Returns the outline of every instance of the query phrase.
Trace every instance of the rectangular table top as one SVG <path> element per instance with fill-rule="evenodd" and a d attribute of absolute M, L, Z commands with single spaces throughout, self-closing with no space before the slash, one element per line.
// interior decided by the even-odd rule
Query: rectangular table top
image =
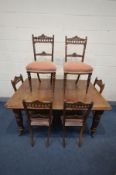
<path fill-rule="evenodd" d="M 28 80 L 27 78 L 22 85 L 20 87 L 7 102 L 5 105 L 7 108 L 14 109 L 23 109 L 22 100 L 24 99 L 29 101 L 38 100 L 36 99 L 44 101 L 53 100 L 53 109 L 56 110 L 62 110 L 63 108 L 63 106 L 64 100 L 79 101 L 85 102 L 89 102 L 93 101 L 94 103 L 92 110 L 111 110 L 112 108 L 110 105 L 101 94 L 97 91 L 95 87 L 90 83 L 89 89 L 87 95 L 86 92 L 86 81 L 84 80 L 79 80 L 78 84 L 76 86 L 74 80 L 67 80 L 66 87 L 65 96 L 64 93 L 64 85 L 63 80 L 59 79 L 57 79 L 56 78 L 54 94 L 52 87 L 50 83 L 50 80 L 46 79 L 42 79 L 42 81 L 43 82 L 39 83 L 38 79 L 32 79 L 32 93 L 30 90 Z"/>

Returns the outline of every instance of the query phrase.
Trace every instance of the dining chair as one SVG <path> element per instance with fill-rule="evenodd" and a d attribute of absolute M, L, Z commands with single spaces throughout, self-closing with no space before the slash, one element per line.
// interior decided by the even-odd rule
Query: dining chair
<path fill-rule="evenodd" d="M 32 35 L 33 55 L 34 53 L 34 61 L 30 63 L 26 66 L 26 69 L 28 76 L 29 83 L 30 89 L 31 92 L 32 90 L 31 73 L 36 73 L 39 81 L 41 84 L 41 80 L 39 74 L 50 74 L 51 76 L 51 83 L 53 87 L 53 90 L 55 85 L 56 69 L 56 65 L 53 63 L 54 59 L 54 35 L 51 37 L 47 36 L 43 34 L 39 36 L 36 36 Z M 49 48 L 45 48 L 48 46 L 51 51 L 50 52 L 46 51 L 48 52 L 42 51 L 43 52 L 39 51 L 43 48 L 44 45 L 44 48 L 48 49 Z M 42 61 L 38 61 L 38 59 L 42 59 Z M 44 59 L 46 58 L 47 60 Z"/>
<path fill-rule="evenodd" d="M 64 101 L 64 103 L 63 116 L 61 117 L 62 125 L 62 142 L 64 147 L 66 146 L 65 139 L 65 127 L 70 127 L 75 126 L 80 127 L 79 142 L 79 146 L 83 145 L 82 144 L 83 131 L 86 123 L 87 118 L 89 115 L 91 111 L 93 104 L 93 102 L 89 103 L 80 102 L 78 101 L 79 102 Z"/>
<path fill-rule="evenodd" d="M 103 91 L 105 87 L 105 85 L 101 79 L 98 79 L 98 77 L 96 77 L 93 84 L 98 92 L 101 94 Z M 95 114 L 95 113 L 94 109 L 92 112 L 93 118 Z M 94 136 L 92 135 L 91 135 L 92 137 Z"/>
<path fill-rule="evenodd" d="M 94 85 L 98 92 L 101 93 L 103 92 L 105 85 L 101 79 L 99 79 L 96 77 L 94 81 Z M 98 90 L 98 88 L 99 88 L 99 89 Z"/>
<path fill-rule="evenodd" d="M 18 75 L 20 76 L 15 76 L 13 80 L 11 80 L 12 88 L 13 86 L 14 91 L 17 91 L 18 87 L 17 87 L 19 84 L 20 82 L 22 84 L 24 82 L 22 74 Z"/>
<path fill-rule="evenodd" d="M 38 101 L 40 100 L 31 101 L 31 102 L 23 100 L 22 102 L 24 107 L 24 109 L 27 115 L 29 127 L 29 130 L 31 141 L 32 148 L 34 146 L 35 142 L 33 136 L 33 132 L 32 130 L 33 126 L 44 126 L 48 127 L 48 135 L 46 143 L 46 147 L 49 146 L 50 135 L 52 120 L 53 119 L 52 114 L 52 102 L 50 101 Z"/>
<path fill-rule="evenodd" d="M 82 75 L 88 75 L 86 89 L 86 94 L 88 91 L 89 86 L 91 78 L 91 77 L 93 70 L 92 66 L 88 64 L 84 63 L 85 53 L 87 42 L 87 37 L 83 38 L 81 38 L 77 36 L 72 37 L 70 38 L 66 36 L 65 37 L 65 55 L 64 72 L 64 92 L 66 87 L 66 82 L 67 76 L 68 74 L 73 75 L 78 75 L 77 79 L 75 83 L 77 84 L 79 80 L 81 74 Z M 72 47 L 73 46 L 77 46 L 79 47 L 74 49 L 77 51 L 73 53 L 69 53 L 72 51 L 70 51 Z M 69 57 L 72 60 L 70 61 L 69 62 Z M 81 49 L 80 47 L 81 45 Z M 75 60 L 76 58 L 76 62 Z"/>

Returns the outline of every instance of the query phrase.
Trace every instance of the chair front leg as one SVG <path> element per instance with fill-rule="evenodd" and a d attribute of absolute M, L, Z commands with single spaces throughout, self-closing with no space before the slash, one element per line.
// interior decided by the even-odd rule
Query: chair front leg
<path fill-rule="evenodd" d="M 46 147 L 50 146 L 49 145 L 50 136 L 51 130 L 51 125 L 49 123 L 48 131 L 48 135 L 46 143 Z"/>
<path fill-rule="evenodd" d="M 62 142 L 64 149 L 66 147 L 65 136 L 65 125 L 63 123 L 62 134 Z"/>
<path fill-rule="evenodd" d="M 29 130 L 31 141 L 32 148 L 34 145 L 34 141 L 32 129 L 32 126 L 29 126 Z"/>
<path fill-rule="evenodd" d="M 56 73 L 54 72 L 55 73 L 51 73 L 51 80 L 53 91 L 54 93 L 55 85 Z"/>
<path fill-rule="evenodd" d="M 86 94 L 88 92 L 89 84 L 90 86 L 91 77 L 92 73 L 89 73 L 88 76 L 86 89 Z"/>
<path fill-rule="evenodd" d="M 80 129 L 79 142 L 79 148 L 82 144 L 82 140 L 83 134 L 83 125 Z"/>
<path fill-rule="evenodd" d="M 56 73 L 57 72 L 53 73 L 53 92 L 55 88 L 55 86 L 56 74 Z"/>
<path fill-rule="evenodd" d="M 66 85 L 67 73 L 64 73 L 64 94 L 66 90 Z"/>
<path fill-rule="evenodd" d="M 31 77 L 31 73 L 29 72 L 27 72 L 28 76 L 29 86 L 30 87 L 30 91 L 32 91 L 32 86 Z"/>
<path fill-rule="evenodd" d="M 41 79 L 40 78 L 39 73 L 37 73 L 37 76 L 40 83 L 41 83 Z"/>
<path fill-rule="evenodd" d="M 80 75 L 79 73 L 76 81 L 75 84 L 77 84 L 79 80 L 80 76 Z"/>
<path fill-rule="evenodd" d="M 53 81 L 53 73 L 51 73 L 51 81 L 50 79 L 52 85 Z"/>

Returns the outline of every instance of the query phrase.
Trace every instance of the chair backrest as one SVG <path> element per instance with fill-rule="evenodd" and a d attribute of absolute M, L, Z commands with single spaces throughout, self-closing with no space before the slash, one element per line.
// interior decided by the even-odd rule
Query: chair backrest
<path fill-rule="evenodd" d="M 23 77 L 21 74 L 19 76 L 15 76 L 13 80 L 11 80 L 11 83 L 13 87 L 14 91 L 17 91 L 17 85 L 19 82 L 23 83 L 24 82 Z"/>
<path fill-rule="evenodd" d="M 67 62 L 67 58 L 70 57 L 75 57 L 80 58 L 82 62 L 84 62 L 85 52 L 86 47 L 87 43 L 87 37 L 83 38 L 81 38 L 77 36 L 71 37 L 73 38 L 67 38 L 69 37 L 65 36 L 65 62 Z M 80 54 L 81 53 L 76 53 L 79 51 L 77 50 L 78 51 L 70 54 L 69 52 L 68 54 L 68 51 L 70 46 L 68 45 L 82 45 L 83 46 L 82 49 L 82 53 Z"/>
<path fill-rule="evenodd" d="M 47 36 L 43 34 L 39 36 L 36 36 L 32 35 L 32 43 L 33 47 L 34 59 L 36 62 L 37 58 L 38 57 L 40 57 L 45 56 L 43 57 L 47 56 L 51 57 L 51 61 L 53 61 L 54 55 L 54 35 L 51 37 Z M 46 51 L 39 52 L 39 49 L 36 47 L 41 44 L 40 43 L 52 44 L 51 45 L 51 52 L 50 53 L 44 52 Z"/>
<path fill-rule="evenodd" d="M 83 121 L 83 125 L 86 120 L 89 114 L 90 113 L 93 106 L 93 102 L 89 103 L 85 103 L 81 102 L 77 101 L 79 102 L 74 102 L 64 101 L 64 108 L 63 112 L 64 120 L 67 118 L 70 119 L 68 118 L 73 119 L 71 118 L 78 119 L 82 119 Z"/>
<path fill-rule="evenodd" d="M 30 118 L 35 117 L 39 118 L 46 117 L 50 119 L 51 119 L 52 113 L 52 102 L 50 101 L 38 101 L 40 100 L 31 101 L 31 102 L 23 100 L 22 102 L 28 118 L 30 121 Z"/>
<path fill-rule="evenodd" d="M 99 92 L 99 93 L 103 93 L 102 92 L 104 89 L 105 85 L 101 79 L 98 79 L 97 76 L 94 82 L 94 85 L 96 88 Z M 99 91 L 97 88 L 97 87 L 99 87 Z"/>

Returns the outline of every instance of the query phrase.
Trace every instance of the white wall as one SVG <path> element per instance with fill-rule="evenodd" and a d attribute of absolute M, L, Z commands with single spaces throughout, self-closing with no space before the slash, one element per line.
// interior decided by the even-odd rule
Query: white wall
<path fill-rule="evenodd" d="M 31 34 L 39 35 L 43 33 L 47 35 L 55 34 L 55 62 L 58 65 L 57 78 L 63 78 L 62 66 L 64 59 L 64 38 L 66 34 L 71 37 L 77 35 L 83 37 L 88 36 L 88 43 L 87 45 L 85 62 L 93 65 L 94 69 L 92 80 L 97 76 L 102 79 L 106 85 L 104 92 L 104 97 L 109 100 L 116 101 L 116 35 L 116 0 L 0 0 L 0 97 L 7 97 L 11 96 L 13 92 L 11 86 L 10 81 L 15 75 L 19 75 L 21 72 L 25 78 L 27 77 L 25 69 L 26 64 L 33 60 L 33 56 L 31 38 Z"/>

